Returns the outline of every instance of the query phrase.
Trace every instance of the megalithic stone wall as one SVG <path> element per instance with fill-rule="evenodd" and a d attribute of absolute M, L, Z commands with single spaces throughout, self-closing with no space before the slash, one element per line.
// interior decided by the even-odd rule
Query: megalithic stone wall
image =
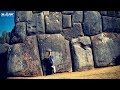
<path fill-rule="evenodd" d="M 7 57 L 6 59 L 8 67 L 8 73 L 9 75 L 20 76 L 27 76 L 46 75 L 45 69 L 43 63 L 42 63 L 47 54 L 46 50 L 48 49 L 52 49 L 52 53 L 55 57 L 55 60 L 54 60 L 57 71 L 58 72 L 64 72 L 79 71 L 93 68 L 109 66 L 114 65 L 118 65 L 120 61 L 120 11 L 59 11 L 61 12 L 55 11 L 16 11 L 15 18 L 15 26 L 11 32 L 9 33 L 3 32 L 3 36 L 1 37 L 0 38 L 0 47 L 4 46 L 5 50 L 1 50 L 0 53 L 0 59 L 4 53 L 4 57 L 2 58 Z M 11 44 L 6 46 L 5 42 L 6 43 Z"/>

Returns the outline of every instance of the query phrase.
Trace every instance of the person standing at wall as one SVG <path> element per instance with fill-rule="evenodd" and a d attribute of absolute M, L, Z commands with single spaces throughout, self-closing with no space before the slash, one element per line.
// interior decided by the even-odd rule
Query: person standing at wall
<path fill-rule="evenodd" d="M 55 74 L 56 73 L 56 69 L 54 63 L 53 64 L 54 57 L 55 56 L 51 55 L 52 50 L 50 49 L 47 51 L 49 52 L 48 57 L 49 62 L 52 69 L 52 75 L 54 73 Z"/>

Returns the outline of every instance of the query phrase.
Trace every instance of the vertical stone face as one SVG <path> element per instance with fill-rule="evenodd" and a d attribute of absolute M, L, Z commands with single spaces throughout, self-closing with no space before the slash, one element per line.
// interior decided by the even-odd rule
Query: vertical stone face
<path fill-rule="evenodd" d="M 94 67 L 93 56 L 92 57 L 91 43 L 90 38 L 86 36 L 82 37 L 80 37 L 78 38 L 72 39 L 71 43 L 71 47 L 73 60 L 72 59 L 73 63 L 73 71 L 79 71 L 87 69 L 90 69 Z"/>
<path fill-rule="evenodd" d="M 45 29 L 44 16 L 42 11 L 39 15 L 38 13 L 37 22 L 37 33 L 45 33 Z"/>
<path fill-rule="evenodd" d="M 31 21 L 32 17 L 32 11 L 16 11 L 15 20 L 15 22 L 24 22 Z"/>
<path fill-rule="evenodd" d="M 120 24 L 119 26 L 120 22 L 120 18 L 113 17 L 103 16 L 102 15 L 103 23 L 103 31 L 106 32 L 118 32 L 119 34 L 120 30 Z"/>
<path fill-rule="evenodd" d="M 72 31 L 73 33 L 73 37 L 75 37 L 75 38 L 79 36 L 83 36 L 84 35 L 81 23 L 73 23 Z"/>
<path fill-rule="evenodd" d="M 43 12 L 39 13 L 34 13 L 32 16 L 32 21 L 28 22 L 27 25 L 27 35 L 31 35 L 39 33 L 45 33 L 45 29 L 44 18 Z"/>
<path fill-rule="evenodd" d="M 46 28 L 46 33 L 52 33 L 50 34 L 56 33 L 60 33 L 62 30 L 62 14 L 59 12 L 51 12 L 50 11 L 49 16 L 45 16 Z"/>
<path fill-rule="evenodd" d="M 120 34 L 114 33 L 101 33 L 103 34 L 99 34 L 91 37 L 93 48 L 93 52 L 95 65 L 96 67 L 100 67 L 113 65 L 117 64 L 114 62 L 116 62 L 115 60 L 120 54 Z"/>
<path fill-rule="evenodd" d="M 44 63 L 45 61 L 45 57 L 46 59 L 48 54 L 47 50 L 49 49 L 53 50 L 52 51 L 51 55 L 55 57 L 54 58 L 53 62 L 56 68 L 56 71 L 59 72 L 71 72 L 72 70 L 71 58 L 70 54 L 69 43 L 66 39 L 65 41 L 64 37 L 60 34 L 40 34 L 42 35 L 38 35 L 37 38 L 38 38 L 39 50 L 42 62 Z M 43 67 L 44 75 L 46 75 L 46 68 L 44 64 L 43 63 Z"/>
<path fill-rule="evenodd" d="M 26 37 L 26 23 L 24 22 L 18 22 L 20 23 L 16 23 L 15 30 L 13 33 L 14 34 L 11 40 L 11 44 L 16 43 L 20 43 L 24 42 L 24 41 Z"/>
<path fill-rule="evenodd" d="M 85 12 L 84 13 L 84 24 L 83 25 L 84 29 L 82 30 L 84 30 L 84 34 L 90 36 L 88 35 L 93 35 L 98 34 L 102 32 L 102 25 L 101 16 L 99 12 L 97 11 L 87 11 Z"/>
<path fill-rule="evenodd" d="M 83 11 L 75 11 L 73 15 L 72 16 L 72 22 L 75 23 L 79 23 L 83 22 Z"/>
<path fill-rule="evenodd" d="M 73 27 L 71 28 L 63 29 L 63 32 L 61 33 L 65 38 L 66 39 L 70 41 L 71 41 L 72 38 L 77 38 L 79 36 L 83 36 L 84 35 L 81 23 L 73 23 Z"/>
<path fill-rule="evenodd" d="M 71 15 L 63 15 L 62 18 L 63 18 L 62 21 L 63 28 L 70 28 L 72 26 L 71 23 Z"/>
<path fill-rule="evenodd" d="M 42 72 L 41 64 L 40 59 L 38 48 L 36 36 L 28 36 L 25 41 L 26 42 L 12 45 L 8 52 L 8 64 L 7 62 L 8 70 L 8 74 L 14 76 L 34 76 L 43 75 Z"/>

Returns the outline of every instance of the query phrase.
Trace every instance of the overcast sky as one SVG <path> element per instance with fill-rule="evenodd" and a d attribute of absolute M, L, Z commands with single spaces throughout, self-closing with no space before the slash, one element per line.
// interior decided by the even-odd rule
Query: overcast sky
<path fill-rule="evenodd" d="M 0 36 L 1 36 L 3 31 L 5 31 L 10 32 L 13 28 L 15 24 L 14 23 L 14 17 L 15 11 L 0 11 Z"/>

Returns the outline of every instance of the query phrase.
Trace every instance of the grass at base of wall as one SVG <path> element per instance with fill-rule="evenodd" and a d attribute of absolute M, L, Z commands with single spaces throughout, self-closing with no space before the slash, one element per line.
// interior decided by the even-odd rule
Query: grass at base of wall
<path fill-rule="evenodd" d="M 120 79 L 120 66 L 112 66 L 110 67 L 100 68 L 96 68 L 91 70 L 79 72 L 71 72 L 61 73 L 45 76 L 31 77 L 8 77 L 8 79 Z"/>

